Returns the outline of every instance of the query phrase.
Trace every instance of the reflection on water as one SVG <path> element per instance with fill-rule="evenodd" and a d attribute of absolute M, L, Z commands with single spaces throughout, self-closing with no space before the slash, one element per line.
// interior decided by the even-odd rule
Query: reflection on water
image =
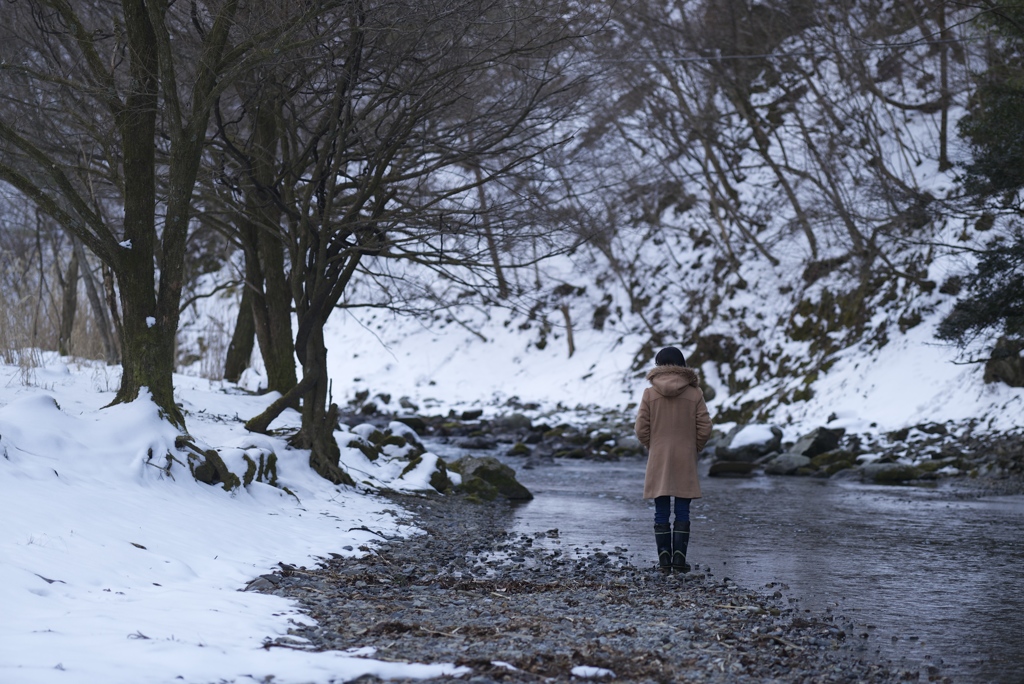
<path fill-rule="evenodd" d="M 730 577 L 743 587 L 758 588 L 771 581 L 787 584 L 800 609 L 842 615 L 856 628 L 850 638 L 863 638 L 870 651 L 925 671 L 930 664 L 957 682 L 1022 682 L 1024 673 L 1024 496 L 961 501 L 946 490 L 870 486 L 806 478 L 760 476 L 752 479 L 702 478 L 704 498 L 693 502 L 689 560 L 711 568 L 716 577 Z M 561 460 L 558 465 L 518 470 L 519 479 L 536 495 L 534 500 L 517 508 L 513 531 L 531 533 L 559 528 L 561 547 L 605 544 L 626 548 L 636 564 L 654 565 L 653 505 L 641 499 L 644 462 L 597 463 Z"/>

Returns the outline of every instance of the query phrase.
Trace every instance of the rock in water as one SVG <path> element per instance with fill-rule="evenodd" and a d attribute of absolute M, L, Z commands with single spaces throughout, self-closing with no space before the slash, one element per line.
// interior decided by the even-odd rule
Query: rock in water
<path fill-rule="evenodd" d="M 819 427 L 798 440 L 789 451 L 793 453 L 812 458 L 820 454 L 834 450 L 838 447 L 845 430 L 841 429 L 834 430 L 829 428 Z"/>
<path fill-rule="evenodd" d="M 752 462 L 734 461 L 717 461 L 710 466 L 709 471 L 709 476 L 714 477 L 747 477 L 752 476 L 756 464 Z"/>
<path fill-rule="evenodd" d="M 462 489 L 486 499 L 493 499 L 497 494 L 513 501 L 522 501 L 531 500 L 534 496 L 516 478 L 514 470 L 493 457 L 466 456 L 449 465 L 449 469 L 462 475 Z M 490 489 L 494 489 L 494 494 L 490 495 Z"/>
<path fill-rule="evenodd" d="M 911 465 L 898 463 L 870 463 L 862 466 L 857 471 L 861 477 L 862 481 L 883 484 L 894 484 L 916 479 L 921 476 L 921 470 Z"/>
<path fill-rule="evenodd" d="M 790 475 L 796 473 L 797 469 L 809 467 L 812 461 L 809 457 L 796 453 L 786 453 L 778 456 L 769 462 L 765 467 L 765 473 L 773 475 Z"/>
<path fill-rule="evenodd" d="M 772 452 L 780 450 L 783 433 L 779 427 L 771 425 L 751 424 L 736 429 L 727 436 L 723 443 L 717 446 L 715 452 L 716 460 L 732 462 L 753 462 Z"/>

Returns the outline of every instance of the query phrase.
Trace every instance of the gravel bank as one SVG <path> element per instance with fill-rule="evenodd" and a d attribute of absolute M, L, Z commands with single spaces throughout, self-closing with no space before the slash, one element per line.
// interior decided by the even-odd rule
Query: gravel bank
<path fill-rule="evenodd" d="M 623 549 L 595 549 L 578 558 L 558 549 L 557 531 L 537 531 L 533 537 L 505 533 L 511 510 L 509 504 L 479 505 L 457 497 L 393 497 L 413 518 L 409 521 L 428 533 L 407 540 L 381 543 L 362 559 L 334 558 L 313 569 L 283 567 L 280 572 L 256 579 L 249 588 L 292 598 L 319 624 L 295 627 L 293 635 L 302 639 L 268 642 L 267 646 L 342 650 L 373 647 L 373 658 L 427 663 L 450 662 L 469 668 L 459 681 L 474 682 L 579 681 L 588 676 L 638 682 L 883 682 L 941 678 L 941 672 L 901 672 L 889 664 L 870 662 L 860 637 L 842 617 L 798 614 L 773 586 L 754 592 L 712 575 L 703 564 L 687 575 L 663 575 L 654 568 L 630 566 L 623 558 Z"/>

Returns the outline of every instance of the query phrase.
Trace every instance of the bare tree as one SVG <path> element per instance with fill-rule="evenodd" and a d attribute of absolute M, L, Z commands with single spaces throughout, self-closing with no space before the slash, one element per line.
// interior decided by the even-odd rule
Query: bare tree
<path fill-rule="evenodd" d="M 324 327 L 334 308 L 351 305 L 352 282 L 378 283 L 380 288 L 364 288 L 377 305 L 395 305 L 396 285 L 427 273 L 468 291 L 508 292 L 508 282 L 496 275 L 534 258 L 523 251 L 523 242 L 554 240 L 557 230 L 527 219 L 539 187 L 553 181 L 540 166 L 545 153 L 563 142 L 573 130 L 566 124 L 581 77 L 572 60 L 573 39 L 582 28 L 580 11 L 543 2 L 512 2 L 505 0 L 446 0 L 428 5 L 404 0 L 350 3 L 344 12 L 322 17 L 316 67 L 281 88 L 291 94 L 279 106 L 279 163 L 272 190 L 282 216 L 279 236 L 289 256 L 291 294 L 298 320 L 294 348 L 303 372 L 298 385 L 265 413 L 249 422 L 250 429 L 263 430 L 284 406 L 302 397 L 302 427 L 294 442 L 311 450 L 311 464 L 320 474 L 339 483 L 349 478 L 338 466 L 339 451 L 333 435 L 338 413 L 330 398 Z"/>
<path fill-rule="evenodd" d="M 145 386 L 168 420 L 183 428 L 185 420 L 173 397 L 174 347 L 186 269 L 185 254 L 193 213 L 193 195 L 213 103 L 225 86 L 268 54 L 288 49 L 295 29 L 317 10 L 268 0 L 242 5 L 236 0 L 178 3 L 161 0 L 100 0 L 82 5 L 60 0 L 18 0 L 5 4 L 0 33 L 0 92 L 0 179 L 16 189 L 78 239 L 108 267 L 116 280 L 120 312 L 123 376 L 115 402 L 131 401 Z"/>
<path fill-rule="evenodd" d="M 282 118 L 281 109 L 284 96 L 278 84 L 287 78 L 300 83 L 315 55 L 305 54 L 302 61 L 262 64 L 259 70 L 240 79 L 231 93 L 221 98 L 215 111 L 216 131 L 208 160 L 211 171 L 203 191 L 203 202 L 208 217 L 241 248 L 244 259 L 244 292 L 231 348 L 239 350 L 229 359 L 234 366 L 225 376 L 240 374 L 242 350 L 252 351 L 252 337 L 257 338 L 268 380 L 267 390 L 288 393 L 297 383 L 293 344 L 291 291 L 287 279 L 285 247 L 281 232 L 283 211 L 274 191 L 281 155 Z M 248 354 L 244 354 L 244 363 L 248 364 Z"/>

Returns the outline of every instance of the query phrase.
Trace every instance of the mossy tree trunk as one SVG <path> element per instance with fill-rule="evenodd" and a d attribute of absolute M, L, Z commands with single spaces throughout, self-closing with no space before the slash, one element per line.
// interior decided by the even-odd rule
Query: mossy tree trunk
<path fill-rule="evenodd" d="M 317 325 L 312 326 L 304 347 L 303 376 L 309 379 L 308 388 L 303 395 L 302 410 L 302 427 L 292 442 L 297 447 L 310 449 L 310 466 L 321 476 L 336 484 L 354 485 L 353 479 L 340 466 L 340 450 L 334 435 L 338 419 L 338 407 L 332 403 L 329 390 L 329 376 L 327 370 L 327 350 L 323 333 L 324 321 L 320 320 Z"/>
<path fill-rule="evenodd" d="M 167 420 L 184 429 L 184 416 L 173 400 L 173 373 L 175 365 L 175 341 L 180 315 L 181 294 L 184 283 L 186 244 L 192 208 L 192 198 L 205 141 L 205 135 L 218 79 L 218 69 L 237 7 L 237 0 L 222 3 L 205 37 L 191 91 L 190 108 L 181 100 L 174 77 L 171 37 L 165 24 L 168 8 L 161 3 L 124 0 L 125 21 L 132 64 L 133 87 L 118 117 L 124 155 L 125 177 L 125 240 L 112 266 L 118 280 L 122 318 L 122 383 L 114 402 L 133 401 L 146 386 Z M 159 143 L 156 127 L 159 92 L 163 94 L 162 109 L 170 143 L 163 227 L 159 239 L 156 230 L 156 151 Z"/>
<path fill-rule="evenodd" d="M 123 240 L 115 247 L 104 245 L 110 253 L 107 258 L 117 281 L 121 316 L 122 379 L 114 404 L 134 401 L 143 388 L 148 388 L 167 420 L 184 429 L 184 417 L 173 400 L 174 341 L 178 319 L 177 308 L 170 312 L 160 310 L 156 288 L 157 274 L 154 259 L 159 242 L 156 227 L 156 146 L 160 59 L 155 28 L 145 2 L 126 0 L 123 4 L 128 47 L 130 80 L 122 107 L 115 109 L 115 118 L 120 136 L 124 170 L 124 209 Z M 163 231 L 166 239 L 175 226 L 169 224 Z M 164 262 L 173 257 L 173 253 L 164 255 Z"/>

